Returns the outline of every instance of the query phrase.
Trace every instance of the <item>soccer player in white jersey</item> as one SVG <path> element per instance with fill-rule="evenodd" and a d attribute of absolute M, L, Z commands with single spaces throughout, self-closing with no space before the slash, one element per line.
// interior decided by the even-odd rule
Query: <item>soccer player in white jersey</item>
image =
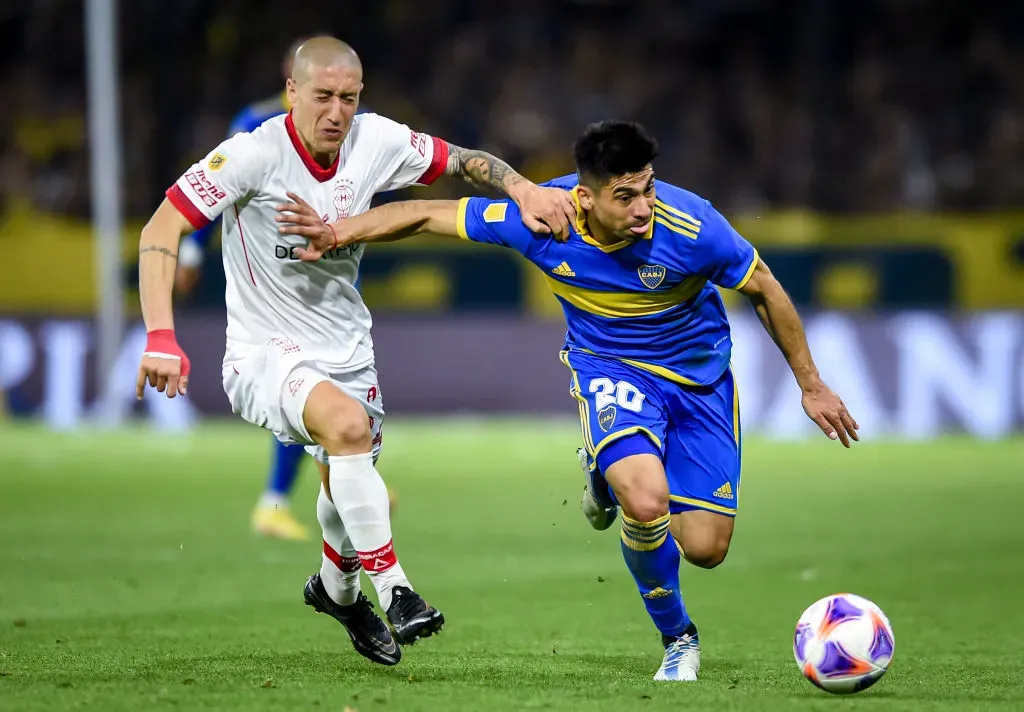
<path fill-rule="evenodd" d="M 392 541 L 387 490 L 373 463 L 380 448 L 383 411 L 374 360 L 370 316 L 354 286 L 363 246 L 333 249 L 313 264 L 299 260 L 305 240 L 279 234 L 276 207 L 300 193 L 327 223 L 366 211 L 375 192 L 430 183 L 443 174 L 460 176 L 475 185 L 501 190 L 520 205 L 526 227 L 565 238 L 574 209 L 566 192 L 538 187 L 489 154 L 457 147 L 372 113 L 355 116 L 362 87 L 362 68 L 356 52 L 338 39 L 317 36 L 298 48 L 287 90 L 292 111 L 223 142 L 167 189 L 167 196 L 143 230 L 140 241 L 140 298 L 149 337 L 138 374 L 137 393 L 140 398 L 147 384 L 170 397 L 187 393 L 189 362 L 174 336 L 171 296 L 179 238 L 221 215 L 224 223 L 222 247 L 226 277 L 227 333 L 222 382 L 235 413 L 272 432 L 283 442 L 301 442 L 325 466 L 316 510 L 324 539 L 321 571 L 307 580 L 305 602 L 342 623 L 359 653 L 380 664 L 396 664 L 401 656 L 400 646 L 439 631 L 445 619 L 415 592 L 397 559 Z M 358 587 L 360 570 L 367 572 L 394 632 L 389 630 Z"/>

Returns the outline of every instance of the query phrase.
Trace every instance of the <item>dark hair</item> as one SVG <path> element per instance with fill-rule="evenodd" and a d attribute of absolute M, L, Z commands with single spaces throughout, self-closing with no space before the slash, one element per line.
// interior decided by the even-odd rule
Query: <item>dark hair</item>
<path fill-rule="evenodd" d="M 582 183 L 586 178 L 604 185 L 610 178 L 640 171 L 657 157 L 658 143 L 639 123 L 622 121 L 604 121 L 588 125 L 585 131 L 576 141 L 574 147 L 574 158 L 578 175 Z"/>

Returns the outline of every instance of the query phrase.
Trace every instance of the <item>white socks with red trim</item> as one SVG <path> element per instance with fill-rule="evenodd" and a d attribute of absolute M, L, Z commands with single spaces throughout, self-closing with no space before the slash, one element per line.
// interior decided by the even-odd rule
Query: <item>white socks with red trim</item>
<path fill-rule="evenodd" d="M 320 574 L 325 590 L 332 600 L 341 605 L 350 605 L 356 602 L 360 588 L 359 576 L 362 567 L 356 552 L 351 543 L 334 503 L 329 499 L 321 485 L 317 503 L 317 517 L 323 533 L 323 554 Z"/>
<path fill-rule="evenodd" d="M 387 487 L 374 466 L 371 452 L 365 454 L 329 457 L 329 479 L 332 498 L 359 560 L 377 590 L 380 607 L 386 612 L 391 603 L 392 589 L 396 586 L 412 587 L 398 562 L 393 548 Z"/>

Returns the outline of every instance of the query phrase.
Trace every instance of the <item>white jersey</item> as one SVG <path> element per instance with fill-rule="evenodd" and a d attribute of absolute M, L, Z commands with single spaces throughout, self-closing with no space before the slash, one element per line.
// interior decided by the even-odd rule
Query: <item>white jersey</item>
<path fill-rule="evenodd" d="M 289 114 L 270 119 L 250 133 L 235 134 L 195 164 L 165 194 L 197 230 L 223 213 L 222 252 L 226 276 L 227 336 L 226 361 L 272 339 L 295 340 L 332 370 L 354 370 L 372 362 L 371 317 L 355 285 L 364 245 L 338 248 L 315 263 L 301 262 L 293 252 L 307 243 L 302 238 L 279 234 L 275 206 L 288 202 L 287 191 L 299 195 L 317 211 L 326 223 L 367 211 L 374 193 L 415 185 L 428 185 L 443 173 L 448 159 L 448 144 L 376 114 L 356 115 L 335 163 L 327 170 L 317 165 L 300 140 Z"/>

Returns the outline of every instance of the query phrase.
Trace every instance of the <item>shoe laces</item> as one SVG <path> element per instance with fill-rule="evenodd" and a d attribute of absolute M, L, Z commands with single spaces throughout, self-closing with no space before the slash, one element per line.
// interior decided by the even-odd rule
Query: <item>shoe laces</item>
<path fill-rule="evenodd" d="M 670 643 L 666 651 L 667 653 L 685 655 L 691 654 L 695 652 L 699 644 L 697 640 L 689 634 L 684 634 Z"/>
<path fill-rule="evenodd" d="M 411 590 L 396 587 L 393 593 L 393 605 L 398 613 L 403 617 L 409 617 L 419 613 L 426 609 L 426 604 L 420 596 Z"/>
<path fill-rule="evenodd" d="M 374 612 L 375 605 L 360 591 L 354 604 L 352 604 L 357 615 L 364 620 L 378 622 L 379 618 Z"/>

